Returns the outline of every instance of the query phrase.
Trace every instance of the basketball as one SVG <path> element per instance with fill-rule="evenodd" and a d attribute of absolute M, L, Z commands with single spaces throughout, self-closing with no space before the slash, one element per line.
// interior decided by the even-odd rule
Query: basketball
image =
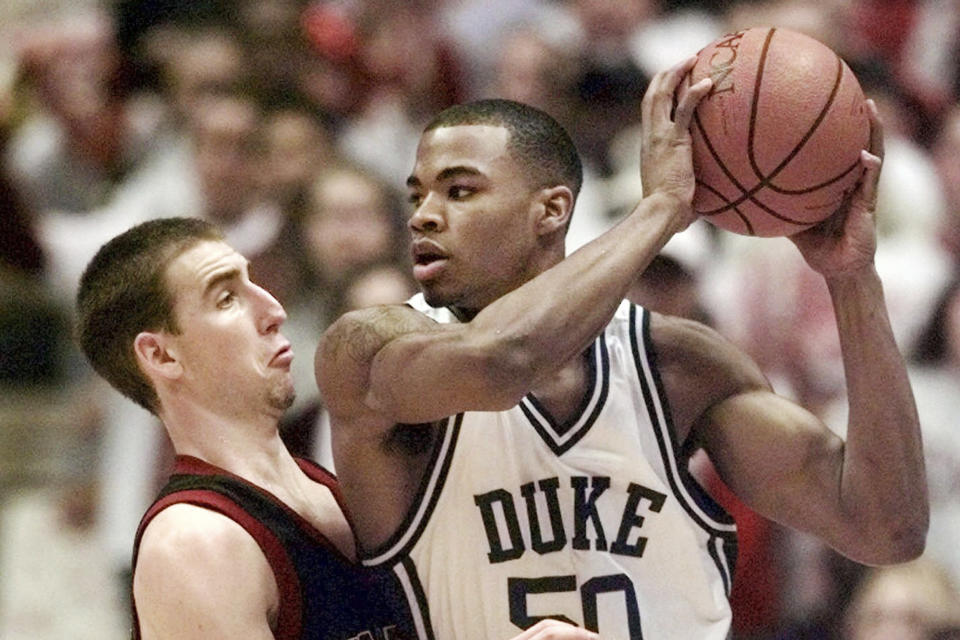
<path fill-rule="evenodd" d="M 806 35 L 786 29 L 756 27 L 721 37 L 697 53 L 697 62 L 688 77 L 686 87 L 709 75 L 714 85 L 697 107 L 691 126 L 696 187 L 693 207 L 700 216 L 721 228 L 740 234 L 768 237 L 792 235 L 825 219 L 837 210 L 851 194 L 861 174 L 859 155 L 869 144 L 869 117 L 862 89 L 850 68 L 831 48 Z"/>

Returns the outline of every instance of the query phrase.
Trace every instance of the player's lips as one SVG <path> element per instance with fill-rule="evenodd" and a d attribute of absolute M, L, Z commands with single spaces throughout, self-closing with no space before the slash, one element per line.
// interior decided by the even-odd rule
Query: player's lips
<path fill-rule="evenodd" d="M 445 250 L 439 244 L 427 239 L 418 239 L 411 244 L 411 255 L 413 263 L 413 275 L 416 280 L 423 281 L 435 277 L 442 269 L 447 262 L 449 257 Z"/>
<path fill-rule="evenodd" d="M 270 366 L 275 367 L 288 367 L 292 362 L 294 355 L 290 343 L 285 343 L 274 355 L 270 362 Z"/>

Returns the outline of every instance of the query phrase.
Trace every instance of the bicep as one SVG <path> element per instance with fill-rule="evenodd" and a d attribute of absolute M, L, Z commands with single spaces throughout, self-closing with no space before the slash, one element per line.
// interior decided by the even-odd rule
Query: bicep
<path fill-rule="evenodd" d="M 651 329 L 678 438 L 705 450 L 720 476 L 739 498 L 760 514 L 781 523 L 835 540 L 846 533 L 839 495 L 844 442 L 828 429 L 820 419 L 802 407 L 774 392 L 759 367 L 746 353 L 711 329 L 690 321 L 654 315 Z"/>
<path fill-rule="evenodd" d="M 218 513 L 189 505 L 173 505 L 157 515 L 144 533 L 135 569 L 133 589 L 141 635 L 146 640 L 175 637 L 184 639 L 222 637 L 267 640 L 273 638 L 269 617 L 275 612 L 278 600 L 277 588 L 270 566 L 254 540 L 237 524 Z"/>
<path fill-rule="evenodd" d="M 839 494 L 843 455 L 843 441 L 807 410 L 768 390 L 756 390 L 733 395 L 709 409 L 695 427 L 698 442 L 703 446 L 721 477 L 740 499 L 762 515 L 783 524 L 830 539 L 834 538 L 845 519 L 840 511 Z"/>

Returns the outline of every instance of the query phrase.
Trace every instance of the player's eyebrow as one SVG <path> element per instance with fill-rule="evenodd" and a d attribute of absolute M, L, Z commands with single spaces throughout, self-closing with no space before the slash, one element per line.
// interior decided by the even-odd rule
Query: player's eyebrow
<path fill-rule="evenodd" d="M 481 171 L 473 167 L 464 165 L 459 165 L 445 168 L 438 173 L 436 177 L 436 181 L 443 181 L 462 176 L 480 176 L 484 175 Z M 411 188 L 415 188 L 422 185 L 421 181 L 416 176 L 412 175 L 406 179 L 406 185 Z"/>
<path fill-rule="evenodd" d="M 231 267 L 214 275 L 206 282 L 203 293 L 204 298 L 208 296 L 222 283 L 240 277 L 247 267 L 248 261 L 245 261 L 243 269 L 239 267 Z"/>

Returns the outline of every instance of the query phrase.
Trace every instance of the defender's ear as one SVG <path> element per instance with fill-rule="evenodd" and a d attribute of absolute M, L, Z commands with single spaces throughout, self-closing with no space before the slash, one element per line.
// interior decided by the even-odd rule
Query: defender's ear
<path fill-rule="evenodd" d="M 553 187 L 545 188 L 541 190 L 537 201 L 540 206 L 536 222 L 536 228 L 539 235 L 543 236 L 551 234 L 557 231 L 565 231 L 573 211 L 574 203 L 574 197 L 569 187 L 558 185 Z"/>
<path fill-rule="evenodd" d="M 183 372 L 183 368 L 177 357 L 176 352 L 164 333 L 156 332 L 150 332 L 144 331 L 137 335 L 134 342 L 134 350 L 138 361 L 142 369 L 151 377 L 158 376 L 169 379 L 179 378 Z"/>

